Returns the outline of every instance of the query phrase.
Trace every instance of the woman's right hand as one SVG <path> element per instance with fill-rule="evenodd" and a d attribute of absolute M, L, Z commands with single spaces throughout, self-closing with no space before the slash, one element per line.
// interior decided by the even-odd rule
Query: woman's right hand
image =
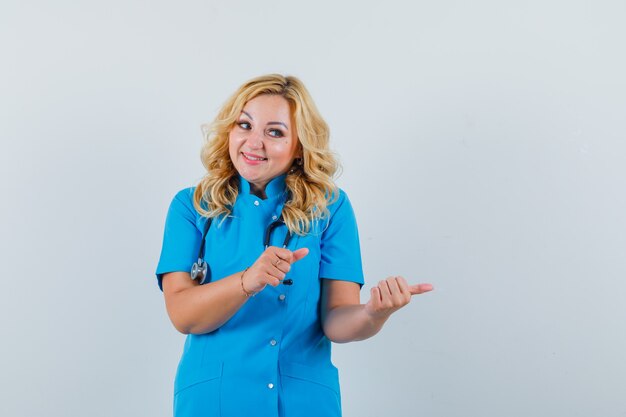
<path fill-rule="evenodd" d="M 275 287 L 279 285 L 291 268 L 292 264 L 305 257 L 309 252 L 308 248 L 302 248 L 292 252 L 288 249 L 271 246 L 267 248 L 255 262 L 244 274 L 242 278 L 242 283 L 244 290 L 248 293 L 257 293 L 261 291 L 268 285 Z"/>

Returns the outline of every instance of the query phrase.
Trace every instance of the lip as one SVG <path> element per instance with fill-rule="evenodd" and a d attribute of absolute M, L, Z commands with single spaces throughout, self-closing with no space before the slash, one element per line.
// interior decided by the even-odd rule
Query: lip
<path fill-rule="evenodd" d="M 267 161 L 267 158 L 255 154 L 243 152 L 241 152 L 242 158 L 247 164 L 252 165 L 258 165 Z M 251 158 L 265 158 L 261 160 L 248 159 Z"/>

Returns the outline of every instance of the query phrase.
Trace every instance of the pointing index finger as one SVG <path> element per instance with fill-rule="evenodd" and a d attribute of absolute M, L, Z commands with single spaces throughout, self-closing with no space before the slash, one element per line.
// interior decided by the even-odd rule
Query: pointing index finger
<path fill-rule="evenodd" d="M 276 247 L 274 253 L 277 257 L 279 259 L 290 264 L 293 263 L 293 255 L 291 251 L 285 248 L 282 248 Z"/>

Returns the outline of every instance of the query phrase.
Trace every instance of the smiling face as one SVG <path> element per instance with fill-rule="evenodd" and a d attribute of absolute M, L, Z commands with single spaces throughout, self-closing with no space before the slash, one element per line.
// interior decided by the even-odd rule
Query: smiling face
<path fill-rule="evenodd" d="M 300 156 L 297 136 L 288 101 L 281 96 L 264 94 L 256 97 L 247 102 L 229 134 L 229 151 L 230 157 L 238 173 L 251 184 L 252 193 L 265 197 L 265 186 L 274 178 L 287 172 L 293 163 L 294 159 Z"/>

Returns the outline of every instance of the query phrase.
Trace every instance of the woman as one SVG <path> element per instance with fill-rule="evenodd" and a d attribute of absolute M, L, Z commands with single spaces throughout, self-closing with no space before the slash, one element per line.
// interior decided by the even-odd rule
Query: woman
<path fill-rule="evenodd" d="M 188 335 L 176 375 L 174 408 L 175 416 L 341 416 L 341 407 L 337 369 L 331 363 L 331 341 L 341 343 L 365 339 L 377 333 L 392 313 L 408 303 L 412 295 L 430 291 L 433 286 L 426 284 L 409 286 L 402 277 L 391 277 L 377 283 L 367 304 L 360 304 L 359 294 L 363 279 L 357 228 L 352 208 L 346 194 L 335 186 L 332 179 L 338 166 L 328 147 L 328 129 L 303 84 L 295 77 L 268 75 L 248 81 L 227 101 L 212 125 L 201 155 L 207 173 L 197 186 L 180 191 L 173 200 L 168 212 L 160 261 L 156 272 L 170 318 L 177 330 Z"/>

